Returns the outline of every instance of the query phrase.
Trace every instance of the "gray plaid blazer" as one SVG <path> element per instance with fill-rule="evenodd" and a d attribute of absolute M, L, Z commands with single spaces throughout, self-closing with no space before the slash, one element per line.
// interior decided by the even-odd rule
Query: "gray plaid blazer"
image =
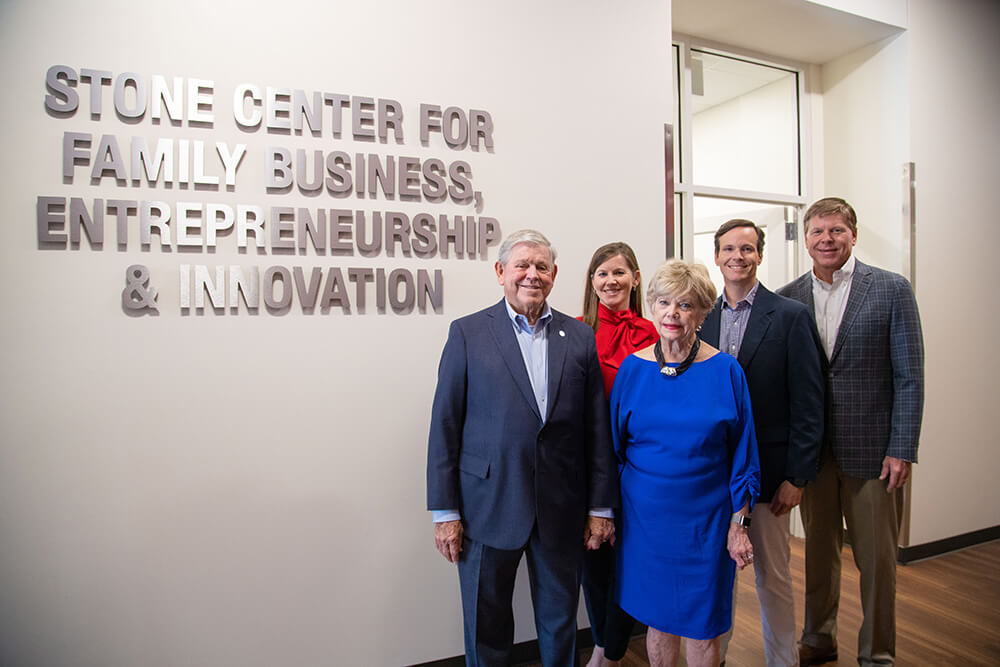
<path fill-rule="evenodd" d="M 903 276 L 857 262 L 845 311 L 838 331 L 832 356 L 828 359 L 822 354 L 827 387 L 826 400 L 825 440 L 845 475 L 863 479 L 873 479 L 879 476 L 883 458 L 887 455 L 916 463 L 924 400 L 924 349 L 918 310 L 911 285 Z M 811 270 L 779 290 L 779 294 L 803 302 L 815 319 Z"/>

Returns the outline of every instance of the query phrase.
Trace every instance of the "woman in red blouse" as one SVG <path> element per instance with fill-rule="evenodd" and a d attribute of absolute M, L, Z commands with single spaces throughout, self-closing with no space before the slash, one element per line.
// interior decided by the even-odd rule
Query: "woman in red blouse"
<path fill-rule="evenodd" d="M 593 255 L 587 273 L 582 321 L 593 327 L 607 396 L 609 396 L 620 364 L 631 353 L 654 343 L 659 337 L 652 323 L 642 317 L 642 299 L 639 268 L 634 252 L 628 244 L 616 241 L 598 248 Z M 614 585 L 614 551 L 611 544 L 605 543 L 600 549 L 586 552 L 584 563 L 583 589 L 595 645 L 594 652 L 587 667 L 605 667 L 616 664 L 624 657 L 635 621 L 615 604 Z"/>

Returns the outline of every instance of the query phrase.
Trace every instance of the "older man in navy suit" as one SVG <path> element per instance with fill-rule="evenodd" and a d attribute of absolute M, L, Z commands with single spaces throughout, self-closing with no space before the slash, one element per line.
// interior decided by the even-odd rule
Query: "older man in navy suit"
<path fill-rule="evenodd" d="M 757 278 L 757 270 L 763 258 L 764 231 L 750 220 L 736 219 L 724 223 L 715 234 L 715 261 L 725 279 L 724 291 L 702 326 L 701 339 L 737 358 L 748 379 L 762 473 L 761 493 L 751 515 L 749 533 L 755 556 L 754 566 L 765 655 L 767 667 L 793 667 L 798 664 L 792 580 L 790 569 L 790 511 L 799 504 L 806 483 L 816 478 L 821 454 L 824 410 L 823 378 L 815 328 L 809 310 L 801 303 L 773 294 Z M 732 630 L 722 640 L 723 659 Z"/>
<path fill-rule="evenodd" d="M 805 243 L 813 262 L 812 270 L 778 291 L 805 304 L 814 315 L 823 348 L 827 373 L 827 398 L 823 463 L 816 481 L 807 488 L 801 504 L 806 537 L 806 589 L 805 622 L 799 651 L 801 665 L 820 664 L 837 659 L 837 624 L 844 520 L 859 573 L 863 619 L 858 639 L 858 662 L 862 665 L 893 665 L 895 653 L 895 570 L 903 490 L 916 460 L 924 397 L 923 340 L 913 289 L 903 276 L 863 264 L 851 255 L 858 236 L 856 211 L 842 198 L 823 198 L 809 207 L 804 218 Z"/>
<path fill-rule="evenodd" d="M 516 571 L 522 555 L 527 558 L 539 649 L 545 666 L 575 666 L 576 619 L 583 544 L 595 549 L 614 536 L 613 509 L 617 504 L 617 476 L 610 441 L 609 418 L 592 328 L 549 307 L 546 300 L 556 277 L 555 251 L 546 238 L 536 231 L 523 230 L 512 234 L 502 243 L 494 270 L 505 297 L 493 306 L 453 322 L 441 357 L 431 419 L 427 469 L 428 509 L 434 511 L 436 547 L 449 562 L 458 564 L 463 610 L 467 665 L 509 665 L 514 633 L 512 598 Z"/>

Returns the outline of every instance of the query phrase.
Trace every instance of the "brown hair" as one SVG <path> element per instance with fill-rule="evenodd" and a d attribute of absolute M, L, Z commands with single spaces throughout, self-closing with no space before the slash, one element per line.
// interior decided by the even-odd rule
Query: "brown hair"
<path fill-rule="evenodd" d="M 734 229 L 744 227 L 751 228 L 755 230 L 757 237 L 757 242 L 756 247 L 759 255 L 763 255 L 764 243 L 765 243 L 764 232 L 760 227 L 750 220 L 742 219 L 732 219 L 722 224 L 715 233 L 714 238 L 714 245 L 715 255 L 718 256 L 720 249 L 720 237 Z"/>
<path fill-rule="evenodd" d="M 814 217 L 822 217 L 830 215 L 841 215 L 856 236 L 857 232 L 857 217 L 853 208 L 846 200 L 836 197 L 828 197 L 819 200 L 812 204 L 806 212 L 803 222 L 803 232 L 807 234 L 809 220 Z"/>
<path fill-rule="evenodd" d="M 639 269 L 637 260 L 634 251 L 626 242 L 614 242 L 603 245 L 594 252 L 588 267 L 585 284 L 582 321 L 590 326 L 596 332 L 598 325 L 598 299 L 591 282 L 594 274 L 599 266 L 613 257 L 621 255 L 633 273 L 638 273 Z M 642 317 L 642 293 L 641 284 L 637 284 L 630 294 L 629 307 L 636 315 Z"/>

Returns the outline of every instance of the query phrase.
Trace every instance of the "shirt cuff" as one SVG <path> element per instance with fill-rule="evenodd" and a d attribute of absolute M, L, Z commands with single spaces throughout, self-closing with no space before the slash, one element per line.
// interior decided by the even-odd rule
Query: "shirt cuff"
<path fill-rule="evenodd" d="M 458 509 L 448 509 L 446 510 L 432 510 L 433 523 L 437 523 L 458 520 L 462 519 Z"/>
<path fill-rule="evenodd" d="M 589 515 L 591 516 L 608 519 L 614 519 L 614 512 L 612 508 L 606 508 L 600 507 L 598 508 L 590 508 Z"/>

